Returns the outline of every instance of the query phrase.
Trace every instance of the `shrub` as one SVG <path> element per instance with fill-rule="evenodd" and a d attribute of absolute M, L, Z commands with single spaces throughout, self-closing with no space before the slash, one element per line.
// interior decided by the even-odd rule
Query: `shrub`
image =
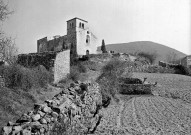
<path fill-rule="evenodd" d="M 184 65 L 179 65 L 175 66 L 172 66 L 170 67 L 174 69 L 176 74 L 179 74 L 191 76 L 191 68 L 183 66 Z"/>
<path fill-rule="evenodd" d="M 70 74 L 68 75 L 68 79 L 70 79 L 74 81 L 80 80 L 79 79 L 80 73 L 78 67 L 76 66 L 72 66 L 70 70 Z"/>
<path fill-rule="evenodd" d="M 13 65 L 9 66 L 2 66 L 0 69 L 0 75 L 4 77 L 6 86 L 10 88 L 19 87 L 22 89 L 27 90 L 28 90 L 33 87 L 43 87 L 48 83 L 50 82 L 52 77 L 51 76 L 49 72 L 42 66 L 40 66 L 36 68 L 31 69 L 23 67 L 19 65 Z"/>
<path fill-rule="evenodd" d="M 91 61 L 84 61 L 83 63 L 82 61 L 82 66 L 83 64 L 86 68 L 86 69 L 90 70 L 97 71 L 101 69 L 101 64 L 97 62 Z"/>
<path fill-rule="evenodd" d="M 145 66 L 143 70 L 143 72 L 150 73 L 171 73 L 171 74 L 175 73 L 175 70 L 171 68 L 167 67 L 164 67 L 156 65 L 148 65 L 150 66 Z"/>
<path fill-rule="evenodd" d="M 157 54 L 155 53 L 151 53 L 139 52 L 137 55 L 141 57 L 147 58 L 151 64 L 154 64 L 155 60 L 157 56 Z"/>
<path fill-rule="evenodd" d="M 101 93 L 103 97 L 103 99 L 107 99 L 107 97 L 109 97 L 115 100 L 116 101 L 120 100 L 116 97 L 116 93 L 117 95 L 119 91 L 118 80 L 122 75 L 124 73 L 125 69 L 127 66 L 125 61 L 121 61 L 117 59 L 116 60 L 115 58 L 110 61 L 103 67 L 101 71 L 101 75 L 98 77 L 97 81 L 100 85 L 101 89 Z M 131 74 L 126 73 L 129 75 Z"/>
<path fill-rule="evenodd" d="M 86 73 L 87 71 L 86 67 L 81 63 L 79 62 L 77 65 L 77 67 L 80 73 Z"/>

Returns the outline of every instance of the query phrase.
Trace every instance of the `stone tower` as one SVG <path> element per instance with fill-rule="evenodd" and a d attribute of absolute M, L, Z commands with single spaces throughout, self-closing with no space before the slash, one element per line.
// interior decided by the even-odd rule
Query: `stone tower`
<path fill-rule="evenodd" d="M 89 29 L 88 24 L 88 22 L 82 19 L 78 18 L 74 18 L 72 19 L 67 21 L 67 39 L 70 44 L 71 42 L 71 53 L 74 54 L 82 55 L 91 54 L 95 54 L 97 50 L 97 39 Z"/>

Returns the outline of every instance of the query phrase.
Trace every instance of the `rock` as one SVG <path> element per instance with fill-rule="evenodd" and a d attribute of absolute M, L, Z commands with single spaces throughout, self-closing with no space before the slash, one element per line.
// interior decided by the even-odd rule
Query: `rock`
<path fill-rule="evenodd" d="M 17 124 L 19 123 L 14 123 L 10 121 L 7 123 L 7 126 L 12 126 L 16 124 Z"/>
<path fill-rule="evenodd" d="M 34 129 L 35 129 L 39 130 L 43 127 L 41 123 L 40 125 L 40 122 L 36 121 L 34 122 L 29 123 L 31 124 L 32 131 Z"/>
<path fill-rule="evenodd" d="M 42 118 L 41 120 L 40 118 L 40 123 L 43 124 L 47 124 L 47 123 L 46 119 Z"/>
<path fill-rule="evenodd" d="M 15 134 L 20 132 L 22 129 L 22 127 L 20 126 L 14 126 L 13 129 L 13 131 Z"/>
<path fill-rule="evenodd" d="M 23 129 L 31 127 L 30 126 L 30 122 L 26 122 L 28 123 L 22 123 L 22 125 L 21 125 Z"/>
<path fill-rule="evenodd" d="M 30 120 L 30 116 L 26 115 L 28 114 L 23 114 L 16 122 L 16 123 L 20 123 L 29 122 Z"/>
<path fill-rule="evenodd" d="M 34 109 L 35 111 L 40 110 L 41 110 L 41 109 L 43 106 L 43 104 L 36 104 L 35 102 L 34 107 Z"/>
<path fill-rule="evenodd" d="M 53 118 L 52 116 L 51 121 L 53 122 L 57 122 L 58 119 L 57 118 Z"/>
<path fill-rule="evenodd" d="M 60 93 L 53 97 L 54 98 L 56 99 L 54 100 L 58 100 L 63 97 L 62 96 Z"/>
<path fill-rule="evenodd" d="M 61 109 L 58 107 L 52 107 L 52 111 L 53 111 L 59 114 L 61 113 Z"/>
<path fill-rule="evenodd" d="M 4 126 L 2 130 L 3 130 L 3 135 L 9 135 L 12 131 L 12 126 Z"/>
<path fill-rule="evenodd" d="M 49 117 L 45 117 L 45 121 L 46 120 L 48 124 L 49 122 L 50 124 L 51 120 Z"/>
<path fill-rule="evenodd" d="M 51 106 L 57 106 L 58 105 L 56 101 L 57 100 L 53 100 L 49 106 L 53 107 Z"/>
<path fill-rule="evenodd" d="M 70 88 L 75 86 L 75 84 L 74 83 L 70 83 Z"/>
<path fill-rule="evenodd" d="M 51 113 L 52 109 L 50 107 L 46 106 L 45 105 L 42 109 L 43 112 L 47 113 Z"/>
<path fill-rule="evenodd" d="M 27 128 L 29 129 L 25 129 L 22 131 L 21 132 L 22 135 L 31 135 L 31 128 Z"/>
<path fill-rule="evenodd" d="M 64 117 L 64 115 L 63 114 L 59 114 L 58 119 L 63 119 Z"/>
<path fill-rule="evenodd" d="M 40 132 L 42 135 L 45 131 L 45 129 L 43 128 L 42 129 L 41 127 Z"/>
<path fill-rule="evenodd" d="M 35 114 L 37 115 L 33 115 L 32 118 L 33 121 L 37 121 L 41 118 L 40 114 Z"/>
<path fill-rule="evenodd" d="M 31 133 L 33 134 L 37 134 L 42 127 L 42 126 L 37 120 L 36 122 L 32 122 L 31 125 Z"/>
<path fill-rule="evenodd" d="M 45 103 L 47 103 L 48 106 L 51 105 L 52 101 L 53 100 L 46 100 Z"/>
<path fill-rule="evenodd" d="M 44 112 L 40 111 L 38 111 L 38 115 L 39 113 L 42 118 L 45 114 Z"/>
<path fill-rule="evenodd" d="M 58 105 L 60 105 L 60 101 L 59 100 L 55 100 L 55 103 Z"/>
<path fill-rule="evenodd" d="M 81 84 L 81 81 L 78 80 L 74 82 L 77 84 Z"/>
<path fill-rule="evenodd" d="M 54 117 L 52 118 L 57 118 L 58 117 L 58 113 L 54 112 L 53 112 L 50 114 Z"/>
<path fill-rule="evenodd" d="M 32 116 L 33 115 L 33 111 L 29 111 L 27 114 L 28 116 Z"/>

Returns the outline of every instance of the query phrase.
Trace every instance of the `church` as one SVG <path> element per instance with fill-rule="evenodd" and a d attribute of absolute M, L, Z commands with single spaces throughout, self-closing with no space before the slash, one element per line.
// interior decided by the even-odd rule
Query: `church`
<path fill-rule="evenodd" d="M 97 47 L 99 46 L 97 37 L 92 33 L 88 26 L 88 22 L 87 21 L 76 17 L 67 21 L 67 35 L 63 36 L 58 36 L 60 35 L 55 36 L 51 39 L 49 39 L 46 37 L 37 40 L 37 53 L 48 52 L 54 52 L 61 51 L 65 50 L 70 49 L 71 54 L 84 55 L 92 54 L 96 54 L 97 52 Z"/>

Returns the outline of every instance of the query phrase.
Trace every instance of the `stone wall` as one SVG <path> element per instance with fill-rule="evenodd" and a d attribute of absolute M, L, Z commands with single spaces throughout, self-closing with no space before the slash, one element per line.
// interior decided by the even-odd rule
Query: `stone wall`
<path fill-rule="evenodd" d="M 25 67 L 35 67 L 39 65 L 43 65 L 48 71 L 49 69 L 49 68 L 53 66 L 52 63 L 52 62 L 55 58 L 58 52 L 45 52 L 41 53 L 37 53 L 23 54 L 19 54 L 18 56 L 17 63 Z"/>
<path fill-rule="evenodd" d="M 75 122 L 79 127 L 78 134 L 82 134 L 93 133 L 96 129 L 101 119 L 101 115 L 99 111 L 102 105 L 102 99 L 98 85 L 99 84 L 93 83 L 95 84 L 85 83 L 87 84 L 76 82 L 78 83 L 72 83 L 69 88 L 65 89 L 60 93 L 54 96 L 52 100 L 48 100 L 41 104 L 34 104 L 34 110 L 24 114 L 15 122 L 8 122 L 7 125 L 2 128 L 2 132 L 0 134 L 5 135 L 45 135 L 61 133 L 55 128 L 57 122 L 58 124 L 61 120 L 64 122 L 60 125 L 64 126 L 68 121 L 70 125 Z M 66 128 L 62 133 L 66 132 L 67 130 Z"/>
<path fill-rule="evenodd" d="M 54 62 L 54 83 L 57 83 L 63 79 L 65 79 L 70 72 L 70 50 L 68 50 L 58 53 Z"/>
<path fill-rule="evenodd" d="M 66 47 L 68 43 L 67 41 L 67 37 L 66 35 L 64 36 L 56 36 L 52 38 L 54 39 L 48 40 L 47 37 L 40 39 L 37 41 L 37 51 L 38 53 L 50 51 L 61 51 L 66 49 L 68 47 Z"/>

